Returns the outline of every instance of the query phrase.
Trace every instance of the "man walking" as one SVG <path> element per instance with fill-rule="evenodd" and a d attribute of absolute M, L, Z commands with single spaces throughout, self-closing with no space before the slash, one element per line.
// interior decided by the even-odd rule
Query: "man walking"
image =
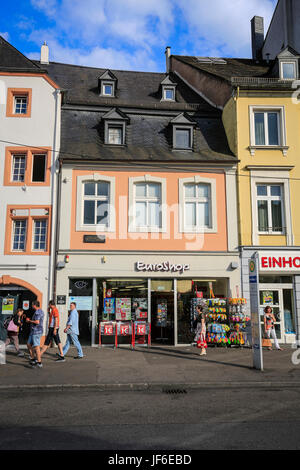
<path fill-rule="evenodd" d="M 70 305 L 70 311 L 66 327 L 64 331 L 67 335 L 66 343 L 63 349 L 63 356 L 65 356 L 69 349 L 72 342 L 77 349 L 78 355 L 73 359 L 81 359 L 83 356 L 82 348 L 78 339 L 79 332 L 78 319 L 79 319 L 78 314 L 76 307 L 76 303 L 72 302 Z M 57 360 L 58 361 L 62 360 L 60 356 Z"/>
<path fill-rule="evenodd" d="M 54 340 L 59 350 L 60 357 L 60 361 L 65 361 L 63 351 L 59 335 L 59 313 L 57 308 L 53 300 L 49 300 L 49 327 L 47 336 L 43 346 L 41 350 L 41 357 L 48 348 L 49 348 L 51 341 Z"/>
<path fill-rule="evenodd" d="M 40 304 L 37 300 L 32 303 L 34 313 L 31 319 L 26 318 L 26 322 L 30 324 L 30 334 L 27 342 L 27 346 L 31 359 L 30 363 L 32 367 L 42 368 L 40 344 L 41 337 L 43 333 L 43 326 L 44 312 L 40 308 Z"/>

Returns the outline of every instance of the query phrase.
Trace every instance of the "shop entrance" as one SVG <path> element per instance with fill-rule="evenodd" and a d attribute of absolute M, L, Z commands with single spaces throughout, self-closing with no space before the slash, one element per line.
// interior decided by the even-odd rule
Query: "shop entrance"
<path fill-rule="evenodd" d="M 293 343 L 295 340 L 295 323 L 293 291 L 293 284 L 286 281 L 291 281 L 291 279 L 282 277 L 281 281 L 285 282 L 284 283 L 272 285 L 267 283 L 260 283 L 260 309 L 262 332 L 264 327 L 263 320 L 264 309 L 267 305 L 271 307 L 276 318 L 275 329 L 278 341 L 282 343 Z M 266 282 L 266 278 L 262 279 Z"/>
<path fill-rule="evenodd" d="M 174 345 L 174 303 L 173 280 L 151 280 L 151 321 L 152 343 L 157 344 L 163 344 Z"/>

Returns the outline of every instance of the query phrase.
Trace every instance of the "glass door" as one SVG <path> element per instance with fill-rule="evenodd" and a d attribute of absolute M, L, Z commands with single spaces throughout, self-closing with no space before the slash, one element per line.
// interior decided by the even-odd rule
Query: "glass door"
<path fill-rule="evenodd" d="M 261 284 L 259 293 L 260 297 L 260 312 L 262 331 L 264 334 L 264 323 L 263 319 L 265 307 L 270 306 L 276 319 L 275 326 L 276 335 L 279 342 L 282 342 L 284 338 L 284 326 L 283 303 L 282 289 L 274 289 L 270 286 L 266 286 L 264 289 Z"/>

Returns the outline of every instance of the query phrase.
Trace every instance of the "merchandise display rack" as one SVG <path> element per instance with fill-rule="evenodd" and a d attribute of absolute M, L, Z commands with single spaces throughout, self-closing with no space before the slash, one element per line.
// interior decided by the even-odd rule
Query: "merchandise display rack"
<path fill-rule="evenodd" d="M 247 301 L 243 298 L 228 298 L 228 308 L 230 331 L 229 340 L 231 346 L 238 346 L 242 347 L 245 346 L 249 346 L 248 335 L 246 329 L 247 323 L 251 321 L 250 317 L 246 311 L 246 305 Z"/>

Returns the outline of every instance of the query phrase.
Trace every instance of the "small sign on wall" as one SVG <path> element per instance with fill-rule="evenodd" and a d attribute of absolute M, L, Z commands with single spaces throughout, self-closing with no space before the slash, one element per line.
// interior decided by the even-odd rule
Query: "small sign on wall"
<path fill-rule="evenodd" d="M 24 311 L 25 311 L 29 310 L 30 304 L 29 300 L 24 300 L 22 304 L 22 307 Z"/>

